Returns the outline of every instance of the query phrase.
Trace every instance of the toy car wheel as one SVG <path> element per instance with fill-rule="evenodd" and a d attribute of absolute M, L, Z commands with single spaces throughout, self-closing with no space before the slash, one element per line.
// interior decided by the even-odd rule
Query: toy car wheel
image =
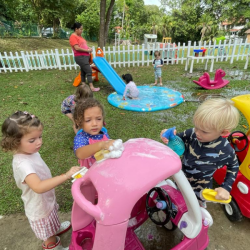
<path fill-rule="evenodd" d="M 224 211 L 228 219 L 233 222 L 240 221 L 241 221 L 243 217 L 239 208 L 237 204 L 233 198 L 230 203 L 224 205 Z"/>

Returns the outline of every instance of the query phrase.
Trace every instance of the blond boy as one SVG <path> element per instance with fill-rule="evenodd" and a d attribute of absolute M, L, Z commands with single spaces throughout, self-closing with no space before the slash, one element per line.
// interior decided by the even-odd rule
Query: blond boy
<path fill-rule="evenodd" d="M 225 136 L 229 134 L 238 124 L 240 116 L 238 111 L 231 100 L 218 98 L 216 99 L 208 99 L 201 104 L 196 111 L 193 118 L 194 128 L 188 129 L 181 133 L 176 134 L 181 138 L 185 144 L 185 151 L 183 155 L 182 162 L 183 166 L 182 169 L 190 183 L 201 205 L 206 206 L 203 198 L 200 192 L 205 188 L 212 188 L 213 175 L 216 170 L 226 165 L 227 167 L 227 173 L 224 181 L 220 187 L 215 189 L 217 192 L 216 199 L 220 199 L 225 200 L 229 199 L 229 194 L 236 177 L 239 167 L 237 157 L 234 150 L 229 143 Z M 162 137 L 163 142 L 167 143 L 168 141 Z"/>

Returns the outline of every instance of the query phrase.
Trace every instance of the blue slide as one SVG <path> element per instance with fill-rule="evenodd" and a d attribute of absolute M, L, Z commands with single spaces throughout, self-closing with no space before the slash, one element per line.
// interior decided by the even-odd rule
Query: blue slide
<path fill-rule="evenodd" d="M 125 88 L 126 85 L 125 84 L 118 74 L 115 71 L 107 61 L 105 58 L 101 57 L 97 57 L 93 59 L 93 61 L 94 63 L 99 70 L 106 79 L 112 86 L 118 94 L 123 95 Z"/>

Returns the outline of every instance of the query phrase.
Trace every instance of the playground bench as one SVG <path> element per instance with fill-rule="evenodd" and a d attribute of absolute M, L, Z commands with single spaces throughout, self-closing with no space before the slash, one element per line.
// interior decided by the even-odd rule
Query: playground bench
<path fill-rule="evenodd" d="M 199 61 L 200 60 L 206 60 L 205 65 L 205 70 L 207 70 L 208 66 L 208 61 L 211 60 L 210 72 L 214 71 L 213 70 L 214 60 L 216 57 L 212 56 L 206 56 L 200 57 L 192 56 L 188 56 L 186 61 L 185 70 L 186 71 L 188 70 L 189 62 L 191 59 L 190 72 L 191 74 L 193 71 L 193 65 L 195 60 L 197 60 L 198 63 Z"/>

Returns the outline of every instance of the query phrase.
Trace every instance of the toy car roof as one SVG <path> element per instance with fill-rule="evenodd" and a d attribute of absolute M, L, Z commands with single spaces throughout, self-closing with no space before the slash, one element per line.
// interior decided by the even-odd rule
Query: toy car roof
<path fill-rule="evenodd" d="M 127 219 L 128 218 L 133 207 L 138 200 L 153 187 L 163 180 L 180 171 L 181 167 L 181 161 L 178 155 L 167 146 L 151 139 L 140 138 L 138 139 L 131 139 L 124 143 L 125 148 L 120 158 L 116 159 L 108 159 L 99 163 L 97 162 L 90 168 L 87 174 L 82 178 L 86 178 L 86 183 L 92 182 L 98 194 L 98 204 L 104 213 L 110 211 L 115 211 L 119 208 L 120 214 L 116 219 L 116 214 L 112 212 L 112 223 L 117 223 Z M 110 223 L 107 217 L 105 223 Z M 126 206 L 121 206 L 125 202 Z M 122 219 L 121 214 L 123 214 Z"/>

